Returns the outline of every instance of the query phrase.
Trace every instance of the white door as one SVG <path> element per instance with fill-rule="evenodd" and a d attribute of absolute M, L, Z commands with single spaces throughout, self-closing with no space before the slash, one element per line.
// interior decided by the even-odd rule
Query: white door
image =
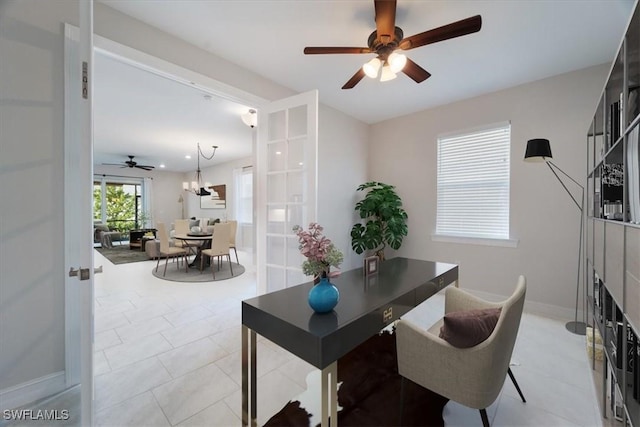
<path fill-rule="evenodd" d="M 256 190 L 257 286 L 258 294 L 275 291 L 307 281 L 301 271 L 301 264 L 304 259 L 299 252 L 297 238 L 291 229 L 297 224 L 306 229 L 310 222 L 316 221 L 317 174 L 318 91 L 312 91 L 277 101 L 260 108 L 258 112 L 258 136 L 256 156 L 257 192 Z"/>
<path fill-rule="evenodd" d="M 80 384 L 81 426 L 93 425 L 93 274 L 92 177 L 93 173 L 92 162 L 93 134 L 92 124 L 93 0 L 79 2 L 80 27 L 65 26 L 65 167 L 64 175 L 65 231 L 65 367 L 67 388 Z"/>

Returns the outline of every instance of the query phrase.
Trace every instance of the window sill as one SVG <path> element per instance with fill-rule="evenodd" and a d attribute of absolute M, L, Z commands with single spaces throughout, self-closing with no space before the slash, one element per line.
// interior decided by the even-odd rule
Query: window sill
<path fill-rule="evenodd" d="M 432 241 L 451 243 L 472 244 L 477 245 L 490 246 L 509 247 L 516 248 L 520 240 L 516 239 L 501 239 L 479 238 L 437 234 L 432 234 L 431 237 Z"/>

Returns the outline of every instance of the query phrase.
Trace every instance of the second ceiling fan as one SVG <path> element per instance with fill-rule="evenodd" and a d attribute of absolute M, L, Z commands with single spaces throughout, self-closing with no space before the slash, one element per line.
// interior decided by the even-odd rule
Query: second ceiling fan
<path fill-rule="evenodd" d="M 381 81 L 389 80 L 395 77 L 395 73 L 402 71 L 418 84 L 430 77 L 430 73 L 400 52 L 434 43 L 477 32 L 481 29 L 482 21 L 480 14 L 475 16 L 404 38 L 404 34 L 401 28 L 395 26 L 396 10 L 396 0 L 374 0 L 376 29 L 368 38 L 368 47 L 304 47 L 304 54 L 362 54 L 375 53 L 377 57 L 368 62 L 349 79 L 342 89 L 351 89 L 366 76 L 376 78 L 381 68 Z"/>

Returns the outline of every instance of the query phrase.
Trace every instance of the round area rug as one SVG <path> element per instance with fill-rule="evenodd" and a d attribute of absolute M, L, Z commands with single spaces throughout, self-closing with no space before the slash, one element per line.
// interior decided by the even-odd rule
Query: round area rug
<path fill-rule="evenodd" d="M 186 282 L 207 282 L 224 280 L 239 276 L 245 272 L 245 268 L 239 264 L 232 261 L 233 277 L 231 274 L 228 261 L 223 261 L 219 270 L 215 269 L 215 279 L 213 278 L 210 266 L 206 268 L 201 272 L 197 267 L 189 267 L 186 273 L 182 263 L 179 269 L 176 266 L 176 262 L 169 261 L 166 271 L 166 275 L 163 277 L 164 267 L 164 260 L 161 260 L 156 273 L 155 263 L 151 273 L 158 278 L 171 281 Z"/>

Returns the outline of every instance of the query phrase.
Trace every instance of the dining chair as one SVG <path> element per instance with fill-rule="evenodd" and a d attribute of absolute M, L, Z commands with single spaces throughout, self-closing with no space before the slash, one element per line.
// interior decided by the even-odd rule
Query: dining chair
<path fill-rule="evenodd" d="M 180 239 L 174 239 L 174 246 L 183 248 L 193 255 L 197 255 L 197 248 L 203 243 L 196 241 L 188 241 Z M 186 219 L 178 219 L 174 221 L 174 228 L 175 234 L 182 235 L 186 235 L 191 232 L 189 226 L 190 220 Z"/>
<path fill-rule="evenodd" d="M 157 225 L 157 232 L 160 242 L 160 247 L 158 259 L 155 272 L 157 272 L 161 257 L 165 257 L 165 263 L 163 276 L 166 276 L 167 263 L 169 258 L 173 258 L 184 257 L 185 269 L 186 273 L 188 269 L 187 250 L 183 248 L 173 246 L 170 246 L 168 234 L 164 223 L 160 222 Z M 178 259 L 177 267 L 180 268 Z"/>
<path fill-rule="evenodd" d="M 203 270 L 204 262 L 204 257 L 207 256 L 211 258 L 211 267 L 214 280 L 215 276 L 214 258 L 218 258 L 218 266 L 221 265 L 220 261 L 222 257 L 226 256 L 228 260 L 231 273 L 233 277 L 233 270 L 230 255 L 230 249 L 229 244 L 230 238 L 231 224 L 227 223 L 219 223 L 214 226 L 213 233 L 213 237 L 210 249 L 203 249 L 201 252 L 201 271 Z"/>
<path fill-rule="evenodd" d="M 484 427 L 490 427 L 486 410 L 497 398 L 508 374 L 523 402 L 526 401 L 509 366 L 522 314 L 526 291 L 526 279 L 520 275 L 514 293 L 503 302 L 489 302 L 476 297 L 458 288 L 448 287 L 445 294 L 445 317 L 427 329 L 402 318 L 396 325 L 398 371 L 404 383 L 405 378 L 462 405 L 479 410 Z M 488 313 L 493 313 L 493 330 L 486 321 Z M 404 389 L 401 385 L 401 403 Z M 471 341 L 464 345 L 463 338 Z"/>
<path fill-rule="evenodd" d="M 236 248 L 236 242 L 237 226 L 238 224 L 237 220 L 228 221 L 228 223 L 231 224 L 230 233 L 229 248 L 234 250 L 236 258 L 236 262 L 239 264 L 238 256 Z"/>

